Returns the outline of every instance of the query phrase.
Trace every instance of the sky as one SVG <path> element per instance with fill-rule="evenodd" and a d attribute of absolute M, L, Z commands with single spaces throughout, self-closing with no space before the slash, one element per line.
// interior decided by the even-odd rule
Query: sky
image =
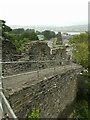
<path fill-rule="evenodd" d="M 87 24 L 88 22 L 88 4 L 89 0 L 0 0 L 0 19 L 1 19 L 5 20 L 7 25 L 11 26 L 12 25 L 32 26 L 42 26 L 40 25 L 47 26 L 67 26 L 74 25 Z"/>

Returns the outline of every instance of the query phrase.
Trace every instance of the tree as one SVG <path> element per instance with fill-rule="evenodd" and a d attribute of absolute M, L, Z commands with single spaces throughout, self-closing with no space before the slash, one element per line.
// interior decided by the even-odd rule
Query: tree
<path fill-rule="evenodd" d="M 36 31 L 37 36 L 38 35 L 39 35 L 43 34 L 39 31 Z"/>
<path fill-rule="evenodd" d="M 2 36 L 6 38 L 6 34 L 4 33 L 9 32 L 13 30 L 8 26 L 4 24 L 7 23 L 3 20 L 0 20 L 1 25 L 2 29 Z"/>
<path fill-rule="evenodd" d="M 38 40 L 37 33 L 36 35 L 35 31 L 30 31 L 32 32 L 26 31 L 23 33 L 22 33 L 21 37 L 22 39 L 27 38 L 30 40 Z"/>
<path fill-rule="evenodd" d="M 77 63 L 82 65 L 83 67 L 87 68 L 88 66 L 89 61 L 88 60 L 88 56 L 89 52 L 88 47 L 88 34 L 86 33 L 82 33 L 79 35 L 77 35 L 70 38 L 69 39 L 70 44 L 73 44 L 73 61 Z"/>
<path fill-rule="evenodd" d="M 16 28 L 18 29 L 14 29 L 13 28 L 12 33 L 17 34 L 22 34 L 25 30 L 22 28 Z"/>
<path fill-rule="evenodd" d="M 55 32 L 54 31 L 46 30 L 41 33 L 44 35 L 44 36 L 46 40 L 50 40 L 50 39 L 55 37 Z"/>
<path fill-rule="evenodd" d="M 72 45 L 72 43 L 78 44 L 76 43 L 88 42 L 88 33 L 81 33 L 80 35 L 76 35 L 70 38 L 69 37 L 69 41 Z"/>
<path fill-rule="evenodd" d="M 74 50 L 73 51 L 74 56 L 73 57 L 74 61 L 78 63 L 79 64 L 80 64 L 86 68 L 88 67 L 88 44 L 84 42 L 82 43 L 77 43 Z"/>

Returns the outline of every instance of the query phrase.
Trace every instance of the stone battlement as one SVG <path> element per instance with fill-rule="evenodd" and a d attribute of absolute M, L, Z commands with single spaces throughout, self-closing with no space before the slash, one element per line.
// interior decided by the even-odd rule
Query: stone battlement
<path fill-rule="evenodd" d="M 40 69 L 45 69 L 53 67 L 65 65 L 70 64 L 70 60 L 68 59 L 68 55 L 66 53 L 66 49 L 64 48 L 56 48 L 52 49 L 52 54 L 50 54 L 51 49 L 48 46 L 46 41 L 35 41 L 28 44 L 26 46 L 24 53 L 20 55 L 18 55 L 16 51 L 15 44 L 14 46 L 11 42 L 7 41 L 3 41 L 2 44 L 3 44 L 2 47 L 2 62 L 3 60 L 2 69 L 3 71 L 2 72 L 3 76 L 12 75 L 20 73 L 32 71 Z"/>

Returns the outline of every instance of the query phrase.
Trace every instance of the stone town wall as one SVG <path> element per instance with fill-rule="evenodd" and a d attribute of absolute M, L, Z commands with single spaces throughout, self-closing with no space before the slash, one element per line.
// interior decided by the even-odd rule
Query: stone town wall
<path fill-rule="evenodd" d="M 12 61 L 17 61 L 18 59 L 18 54 L 16 50 L 16 46 L 11 42 L 8 40 L 6 40 L 2 38 L 2 60 L 3 62 Z M 17 56 L 16 57 L 16 55 L 17 55 Z"/>
<path fill-rule="evenodd" d="M 50 78 L 50 76 L 44 79 L 33 81 L 35 80 L 32 80 L 33 84 L 32 84 L 27 80 L 23 78 L 23 82 L 27 81 L 28 85 L 26 83 L 25 86 L 20 88 L 18 86 L 17 90 L 12 92 L 12 94 L 9 94 L 8 99 L 15 113 L 18 117 L 23 118 L 27 117 L 27 114 L 34 108 L 38 109 L 40 112 L 40 118 L 52 118 L 63 117 L 65 118 L 69 116 L 70 112 L 71 109 L 75 100 L 77 92 L 77 75 L 80 73 L 81 69 L 82 68 L 77 66 L 75 69 L 72 69 L 72 68 L 66 71 L 62 72 L 58 72 L 52 76 Z M 27 53 L 24 54 L 23 58 L 17 59 L 19 60 L 10 59 L 13 54 L 10 54 L 10 55 L 6 61 L 10 61 L 2 64 L 3 76 L 6 76 L 13 75 L 21 73 L 23 73 L 39 69 L 43 69 L 52 67 L 56 66 L 56 67 L 61 65 L 63 61 L 64 65 L 65 65 L 67 60 L 66 58 L 66 54 L 64 49 L 57 49 L 53 51 L 52 50 L 52 54 L 50 54 L 50 50 L 46 44 L 47 43 L 32 43 L 31 47 L 30 47 L 27 49 Z M 50 60 L 60 60 L 59 64 L 58 62 L 52 63 Z M 34 61 L 31 65 L 31 60 L 38 60 L 37 65 Z M 19 78 L 20 76 L 17 77 L 18 82 L 22 85 Z M 6 86 L 4 86 L 4 92 L 6 92 Z M 49 61 L 50 62 L 39 62 L 41 61 L 45 61 L 49 60 Z M 25 60 L 24 62 L 22 61 L 20 63 L 20 60 Z M 8 81 L 8 86 L 9 84 L 9 79 Z M 10 87 L 11 87 L 12 90 L 12 84 Z M 8 52 L 6 55 L 8 56 Z M 13 79 L 14 75 L 12 78 L 12 81 Z M 35 77 L 37 76 L 33 76 L 31 77 Z M 3 81 L 3 83 L 5 82 L 7 81 Z M 14 84 L 18 84 L 17 82 Z M 14 83 L 15 81 L 15 80 L 13 81 Z M 13 61 L 12 63 L 10 62 Z M 50 70 L 48 73 L 49 74 Z"/>
<path fill-rule="evenodd" d="M 18 117 L 22 118 L 26 117 L 29 112 L 34 108 L 38 109 L 40 112 L 40 118 L 53 118 L 62 117 L 67 118 L 69 116 L 70 112 L 71 109 L 73 105 L 72 105 L 75 100 L 77 92 L 77 76 L 80 72 L 81 71 L 81 67 L 77 67 L 77 68 L 69 70 L 68 71 L 63 73 L 64 74 L 58 74 L 52 77 L 50 77 L 46 79 L 42 80 L 38 82 L 38 81 L 34 84 L 27 87 L 25 87 L 21 90 L 12 94 L 13 95 L 9 95 L 9 101 L 14 111 Z"/>
<path fill-rule="evenodd" d="M 11 45 L 11 43 L 10 43 L 6 41 L 7 43 L 6 48 L 7 48 L 6 50 L 4 44 L 3 47 L 3 60 L 5 61 L 2 65 L 2 72 L 3 76 L 14 75 L 14 74 L 18 74 L 26 72 L 38 70 L 43 69 L 55 67 L 62 65 L 66 65 L 68 60 L 67 61 L 67 57 L 66 53 L 65 48 L 60 48 L 56 49 L 58 48 L 52 50 L 52 54 L 50 54 L 50 49 L 47 44 L 47 42 L 32 42 L 28 44 L 30 45 L 27 45 L 26 50 L 21 58 L 19 59 L 16 57 L 15 59 L 15 46 Z M 10 45 L 11 46 L 13 47 L 11 49 Z M 9 47 L 11 50 L 10 52 Z M 70 62 L 69 60 L 68 64 Z"/>
<path fill-rule="evenodd" d="M 47 60 L 49 61 L 44 62 L 46 61 L 34 61 L 36 62 L 32 61 L 28 61 L 14 62 L 10 63 L 12 62 L 6 63 L 2 63 L 2 75 L 5 76 L 14 75 L 23 73 L 32 71 L 36 71 L 44 69 L 47 69 L 60 66 L 62 65 L 60 64 L 64 65 L 60 62 L 62 61 L 53 61 Z"/>

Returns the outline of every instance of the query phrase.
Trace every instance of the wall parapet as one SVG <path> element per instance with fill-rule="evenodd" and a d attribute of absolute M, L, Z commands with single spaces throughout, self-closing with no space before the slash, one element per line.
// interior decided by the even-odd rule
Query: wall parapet
<path fill-rule="evenodd" d="M 19 74 L 27 72 L 40 70 L 47 69 L 55 67 L 69 65 L 70 63 L 70 61 L 62 60 L 39 60 L 41 61 L 38 60 L 36 61 L 20 61 L 6 62 L 2 62 L 2 74 L 3 76 L 7 76 L 12 75 Z"/>
<path fill-rule="evenodd" d="M 67 67 L 62 70 L 61 68 L 57 69 L 56 68 L 57 72 L 51 76 L 51 75 L 45 79 L 44 78 L 30 81 L 30 75 L 29 78 L 27 81 L 27 83 L 22 89 L 18 89 L 18 87 L 16 91 L 15 92 L 14 90 L 12 94 L 9 94 L 9 98 L 8 99 L 16 115 L 21 118 L 26 118 L 28 113 L 34 108 L 39 109 L 40 111 L 40 118 L 57 118 L 67 107 L 69 105 L 74 102 L 76 97 L 77 91 L 77 77 L 81 70 L 82 69 L 81 66 L 80 66 L 73 64 L 72 67 L 68 65 L 67 66 Z M 13 86 L 16 78 L 14 80 L 12 79 L 10 80 L 10 75 L 9 78 L 7 77 L 3 80 L 4 84 L 4 87 L 7 88 L 5 85 L 6 80 L 9 83 L 8 86 L 15 87 Z M 65 118 L 67 118 L 66 112 L 63 116 Z M 21 79 L 17 79 L 18 82 Z M 17 81 L 17 86 L 19 85 Z M 23 85 L 21 83 L 21 86 L 20 87 Z M 25 81 L 27 80 L 25 79 L 24 79 Z M 13 83 L 12 86 L 11 83 L 12 83 Z M 59 71 L 61 70 L 62 72 Z M 22 83 L 21 81 L 19 82 Z M 9 79 L 10 81 L 8 81 Z M 6 92 L 5 90 L 4 92 Z M 45 71 L 44 72 L 45 74 Z"/>

